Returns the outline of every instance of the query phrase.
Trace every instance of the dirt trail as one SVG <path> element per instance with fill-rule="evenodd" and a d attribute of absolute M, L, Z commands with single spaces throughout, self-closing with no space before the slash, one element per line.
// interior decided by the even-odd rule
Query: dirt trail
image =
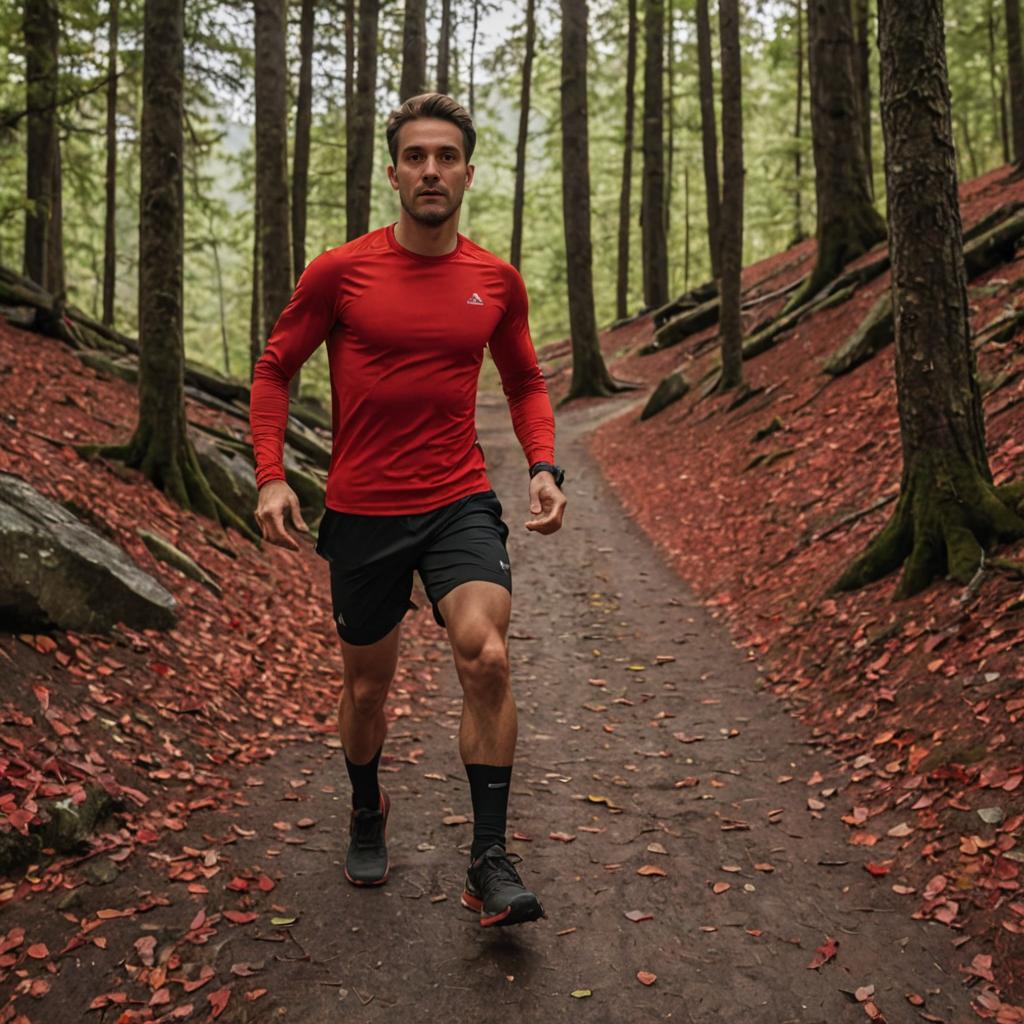
<path fill-rule="evenodd" d="M 436 689 L 412 700 L 391 731 L 384 781 L 393 798 L 390 838 L 392 877 L 380 890 L 353 890 L 339 870 L 349 797 L 341 752 L 318 737 L 252 769 L 238 810 L 194 816 L 188 829 L 149 854 L 138 852 L 113 882 L 76 889 L 70 906 L 77 913 L 138 904 L 140 891 L 168 892 L 173 902 L 132 918 L 105 921 L 108 949 L 84 947 L 62 958 L 49 995 L 35 1006 L 18 1003 L 34 1022 L 67 1019 L 99 993 L 125 989 L 124 959 L 137 964 L 136 939 L 153 934 L 159 947 L 182 937 L 198 912 L 252 907 L 258 920 L 231 926 L 222 919 L 207 942 L 186 943 L 182 957 L 211 964 L 217 975 L 188 998 L 174 985 L 174 1006 L 193 1001 L 193 1020 L 209 1019 L 209 994 L 231 987 L 220 1021 L 383 1022 L 642 1022 L 778 1024 L 869 1020 L 851 993 L 873 984 L 875 1004 L 890 1024 L 920 1019 L 906 993 L 925 996 L 928 1020 L 973 1020 L 949 928 L 911 920 L 889 888 L 898 878 L 872 879 L 862 864 L 885 859 L 889 838 L 870 851 L 848 845 L 842 779 L 780 702 L 759 688 L 758 675 L 623 513 L 586 454 L 582 437 L 609 408 L 600 405 L 559 416 L 559 458 L 567 467 L 568 516 L 562 533 L 546 539 L 526 533 L 526 475 L 502 398 L 485 396 L 480 407 L 480 436 L 509 525 L 514 588 L 511 652 L 521 740 L 511 796 L 511 828 L 532 838 L 510 843 L 524 857 L 523 874 L 542 896 L 548 920 L 514 929 L 482 929 L 458 901 L 471 825 L 443 825 L 445 815 L 470 815 L 468 790 L 456 750 L 459 688 L 450 664 Z M 208 881 L 209 896 L 190 896 L 168 881 L 158 858 L 174 846 L 218 851 L 220 872 Z M 246 870 L 277 880 L 272 893 L 247 897 L 223 887 Z M 838 940 L 836 956 L 817 971 L 807 967 L 828 935 Z M 85 1019 L 115 1022 L 128 1004 L 99 1010 Z M 27 914 L 51 913 L 44 896 L 20 908 Z M 273 915 L 298 918 L 289 928 L 272 926 Z M 638 970 L 658 975 L 650 988 L 637 981 Z M 664 877 L 637 874 L 644 864 L 664 870 Z M 813 815 L 807 797 L 820 798 L 825 808 Z M 232 975 L 238 964 L 249 964 L 252 976 Z M 553 831 L 576 837 L 568 843 L 548 838 Z M 634 924 L 626 911 L 654 915 Z"/>

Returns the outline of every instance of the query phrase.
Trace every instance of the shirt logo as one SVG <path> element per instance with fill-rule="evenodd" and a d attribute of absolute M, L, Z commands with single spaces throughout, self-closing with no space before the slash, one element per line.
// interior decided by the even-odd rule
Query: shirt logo
<path fill-rule="evenodd" d="M 479 306 L 483 306 L 484 304 L 478 293 L 474 292 L 467 301 L 467 304 Z"/>
<path fill-rule="evenodd" d="M 502 570 L 507 572 L 510 568 L 510 564 L 502 560 L 499 560 L 499 564 Z"/>

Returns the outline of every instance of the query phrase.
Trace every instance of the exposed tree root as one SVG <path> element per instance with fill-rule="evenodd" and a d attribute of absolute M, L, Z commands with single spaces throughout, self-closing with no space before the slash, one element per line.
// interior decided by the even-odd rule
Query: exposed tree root
<path fill-rule="evenodd" d="M 591 397 L 610 397 L 615 394 L 643 388 L 645 384 L 629 381 L 623 381 L 609 376 L 606 382 L 602 383 L 595 387 L 571 389 L 557 404 L 559 408 L 578 398 Z"/>
<path fill-rule="evenodd" d="M 164 439 L 157 439 L 153 444 L 140 427 L 126 445 L 80 445 L 75 448 L 85 458 L 97 457 L 122 462 L 128 467 L 140 470 L 145 477 L 183 508 L 199 513 L 226 527 L 233 527 L 248 539 L 258 544 L 261 538 L 214 493 L 200 466 L 193 445 L 186 439 L 183 444 L 174 444 Z"/>
<path fill-rule="evenodd" d="M 1020 508 L 1024 483 L 996 487 L 960 456 L 935 452 L 918 454 L 904 472 L 898 504 L 889 522 L 860 556 L 856 557 L 832 588 L 832 592 L 857 589 L 875 581 L 903 566 L 903 574 L 896 592 L 897 599 L 908 597 L 925 588 L 932 580 L 943 573 L 968 586 L 983 562 L 985 551 L 997 543 L 1024 538 L 1024 520 Z"/>

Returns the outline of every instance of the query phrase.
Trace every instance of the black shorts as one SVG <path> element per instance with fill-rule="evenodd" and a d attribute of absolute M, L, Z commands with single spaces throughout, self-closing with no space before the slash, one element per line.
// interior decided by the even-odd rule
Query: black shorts
<path fill-rule="evenodd" d="M 329 561 L 334 622 L 343 641 L 360 646 L 374 643 L 389 633 L 416 604 L 411 599 L 414 570 L 418 571 L 438 625 L 445 626 L 437 603 L 458 584 L 478 580 L 496 582 L 511 592 L 511 574 L 506 542 L 509 531 L 502 519 L 502 507 L 493 490 L 472 494 L 435 510 L 411 515 L 366 515 L 326 510 L 319 529 L 316 552 Z"/>

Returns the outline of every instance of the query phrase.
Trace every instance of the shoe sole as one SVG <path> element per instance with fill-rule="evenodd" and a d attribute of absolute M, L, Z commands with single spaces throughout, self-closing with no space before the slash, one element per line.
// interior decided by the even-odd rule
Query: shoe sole
<path fill-rule="evenodd" d="M 351 876 L 348 871 L 347 865 L 344 866 L 343 871 L 344 876 L 349 883 L 357 887 L 375 887 L 383 885 L 388 881 L 390 869 L 390 861 L 387 862 L 383 875 L 380 878 L 365 880 L 356 879 Z M 382 789 L 382 801 L 384 805 L 384 837 L 386 843 L 386 832 L 391 803 L 390 798 Z"/>
<path fill-rule="evenodd" d="M 519 898 L 499 913 L 488 915 L 483 912 L 483 902 L 465 889 L 460 898 L 460 902 L 462 906 L 480 915 L 479 920 L 481 927 L 506 926 L 530 922 L 546 916 L 540 903 L 535 897 Z"/>

